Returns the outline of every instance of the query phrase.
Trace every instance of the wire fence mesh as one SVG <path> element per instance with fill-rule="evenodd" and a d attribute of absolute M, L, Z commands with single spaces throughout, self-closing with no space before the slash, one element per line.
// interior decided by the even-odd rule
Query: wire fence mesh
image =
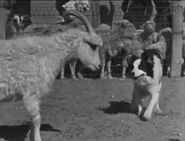
<path fill-rule="evenodd" d="M 57 27 L 58 21 L 59 21 L 61 17 L 58 12 L 56 8 L 55 1 L 32 1 L 31 4 L 31 18 L 32 24 L 38 25 L 42 25 L 45 24 L 50 26 L 53 28 Z M 124 19 L 125 18 L 132 22 L 136 27 L 136 28 L 140 28 L 141 25 L 148 20 L 151 14 L 151 7 L 146 7 L 135 5 L 135 6 L 129 9 L 129 13 L 124 15 Z M 168 5 L 164 6 L 164 4 L 159 2 L 157 8 L 159 12 L 156 18 L 157 27 L 157 31 L 165 27 L 170 26 L 169 16 L 171 11 L 169 6 Z M 116 56 L 118 57 L 113 58 L 112 60 L 112 64 L 111 68 L 113 76 L 121 76 L 122 68 L 122 57 Z M 115 26 L 117 22 L 123 19 L 123 14 L 121 8 L 121 6 L 122 0 L 114 2 L 116 10 L 115 10 L 113 22 L 113 27 Z M 85 76 L 90 76 L 95 77 L 93 76 L 99 77 L 100 72 L 95 73 L 86 69 L 82 72 Z M 91 23 L 91 12 L 90 10 L 83 13 L 89 20 Z M 70 71 L 68 66 L 66 66 L 66 70 L 65 72 L 66 76 L 70 76 Z M 102 4 L 107 3 L 107 1 L 103 2 L 104 1 L 99 2 Z M 143 10 L 144 12 L 146 14 L 143 14 Z M 166 64 L 163 65 L 166 67 Z M 130 73 L 127 70 L 128 74 Z"/>

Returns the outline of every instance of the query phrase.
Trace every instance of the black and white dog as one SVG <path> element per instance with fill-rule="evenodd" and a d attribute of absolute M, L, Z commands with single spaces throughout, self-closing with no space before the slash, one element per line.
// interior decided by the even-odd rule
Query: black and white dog
<path fill-rule="evenodd" d="M 153 110 L 157 113 L 162 113 L 159 106 L 159 99 L 162 81 L 162 74 L 163 70 L 162 65 L 162 59 L 159 51 L 154 49 L 149 49 L 151 50 L 145 50 L 141 57 L 142 58 L 136 59 L 133 62 L 133 66 L 132 73 L 134 74 L 135 82 L 134 87 L 131 104 L 131 108 L 133 111 L 133 112 L 137 111 L 138 112 L 138 116 L 143 118 L 144 120 L 148 120 L 151 118 Z M 151 97 L 151 99 L 149 103 L 146 107 L 146 112 L 145 110 L 143 114 L 144 104 L 143 106 L 144 101 L 147 97 Z"/>

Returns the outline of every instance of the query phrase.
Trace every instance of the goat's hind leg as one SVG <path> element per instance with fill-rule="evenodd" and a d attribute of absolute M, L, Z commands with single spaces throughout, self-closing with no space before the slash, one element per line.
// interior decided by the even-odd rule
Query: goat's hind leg
<path fill-rule="evenodd" d="M 38 97 L 37 99 L 36 95 L 28 95 L 30 96 L 25 96 L 23 99 L 24 104 L 30 115 L 32 120 L 32 123 L 30 133 L 30 141 L 42 141 L 40 135 L 41 118 L 40 113 L 39 102 L 40 104 Z"/>
<path fill-rule="evenodd" d="M 112 64 L 111 60 L 112 59 L 108 60 L 107 65 L 107 75 L 109 79 L 113 79 L 111 72 L 111 62 Z"/>
<path fill-rule="evenodd" d="M 122 77 L 121 75 L 123 81 L 124 80 L 126 79 L 126 69 L 128 66 L 126 58 L 127 57 L 123 58 L 122 63 Z"/>

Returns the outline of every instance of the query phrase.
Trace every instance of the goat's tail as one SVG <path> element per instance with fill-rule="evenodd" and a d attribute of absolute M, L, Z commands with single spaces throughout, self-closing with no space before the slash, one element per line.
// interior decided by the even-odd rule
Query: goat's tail
<path fill-rule="evenodd" d="M 166 28 L 161 29 L 159 32 L 158 36 L 160 37 L 164 34 L 162 33 L 168 33 L 172 34 L 172 29 L 170 27 L 166 27 Z"/>
<path fill-rule="evenodd" d="M 70 10 L 68 11 L 67 11 L 65 15 L 68 16 L 66 15 L 71 15 L 76 17 L 80 19 L 83 23 L 85 25 L 86 29 L 90 34 L 95 33 L 94 29 L 93 28 L 85 16 L 76 10 Z"/>

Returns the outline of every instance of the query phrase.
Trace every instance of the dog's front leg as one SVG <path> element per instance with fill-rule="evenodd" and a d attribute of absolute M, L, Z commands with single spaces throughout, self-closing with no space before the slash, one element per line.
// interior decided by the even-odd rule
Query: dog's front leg
<path fill-rule="evenodd" d="M 157 106 L 159 98 L 159 92 L 154 92 L 156 93 L 152 93 L 152 97 L 150 102 L 143 116 L 144 119 L 147 120 L 151 119 L 152 113 L 155 106 Z"/>
<path fill-rule="evenodd" d="M 154 110 L 156 112 L 154 113 L 161 114 L 163 113 L 159 106 L 159 104 L 157 103 Z"/>
<path fill-rule="evenodd" d="M 141 114 L 143 105 L 142 104 L 142 97 L 139 93 L 135 87 L 134 90 L 131 103 L 131 108 L 132 112 L 135 112 L 133 113 L 137 112 L 137 115 L 140 116 Z"/>

